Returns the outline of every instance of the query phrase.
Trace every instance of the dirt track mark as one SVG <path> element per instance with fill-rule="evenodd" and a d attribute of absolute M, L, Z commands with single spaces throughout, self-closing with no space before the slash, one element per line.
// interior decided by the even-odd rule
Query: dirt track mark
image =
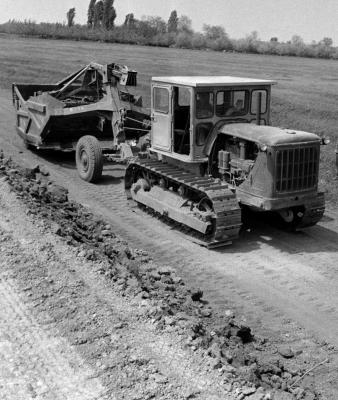
<path fill-rule="evenodd" d="M 84 366 L 82 361 L 66 342 L 51 336 L 37 323 L 23 303 L 14 285 L 5 275 L 1 274 L 0 279 L 0 294 L 1 298 L 0 319 L 0 356 L 1 364 L 0 387 L 0 398 L 5 399 L 29 399 L 33 398 L 63 400 L 92 400 L 101 398 L 102 387 L 96 379 L 89 379 L 93 372 L 88 367 Z M 3 257 L 0 267 L 2 271 L 7 257 Z"/>

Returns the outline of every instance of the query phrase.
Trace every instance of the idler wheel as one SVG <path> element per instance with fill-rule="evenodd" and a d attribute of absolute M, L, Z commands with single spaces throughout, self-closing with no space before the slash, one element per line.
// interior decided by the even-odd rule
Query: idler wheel
<path fill-rule="evenodd" d="M 292 209 L 286 209 L 278 211 L 279 214 L 283 220 L 285 222 L 289 224 L 289 223 L 293 222 L 295 217 L 294 212 Z"/>

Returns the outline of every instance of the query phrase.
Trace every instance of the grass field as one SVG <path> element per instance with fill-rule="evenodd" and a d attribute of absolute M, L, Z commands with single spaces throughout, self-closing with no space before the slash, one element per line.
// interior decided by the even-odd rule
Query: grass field
<path fill-rule="evenodd" d="M 336 175 L 334 148 L 338 139 L 338 61 L 328 60 L 214 52 L 161 48 L 90 42 L 57 41 L 0 35 L 0 89 L 10 89 L 12 82 L 30 83 L 29 82 L 53 83 L 91 61 L 103 63 L 115 62 L 125 64 L 138 71 L 138 92 L 143 95 L 145 106 L 150 106 L 150 81 L 152 76 L 175 75 L 229 75 L 273 79 L 279 83 L 273 88 L 272 113 L 272 125 L 308 131 L 330 137 L 331 145 L 322 147 L 322 158 L 320 180 L 321 187 L 327 191 L 327 198 L 331 204 L 338 205 L 338 181 L 333 180 Z"/>

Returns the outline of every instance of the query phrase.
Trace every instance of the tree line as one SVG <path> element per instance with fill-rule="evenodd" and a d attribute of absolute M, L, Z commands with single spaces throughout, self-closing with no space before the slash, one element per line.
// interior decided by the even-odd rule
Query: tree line
<path fill-rule="evenodd" d="M 240 39 L 230 38 L 223 26 L 204 24 L 201 32 L 195 32 L 192 27 L 192 20 L 186 15 L 179 16 L 176 10 L 172 11 L 166 20 L 157 16 L 145 16 L 140 19 L 135 18 L 134 13 L 128 13 L 125 17 L 123 23 L 119 26 L 115 24 L 117 14 L 114 5 L 114 0 L 90 0 L 87 13 L 87 23 L 83 25 L 75 24 L 76 8 L 69 9 L 66 15 L 68 23 L 42 23 L 38 24 L 32 21 L 21 22 L 12 20 L 0 26 L 0 32 L 15 33 L 38 36 L 46 38 L 85 40 L 98 40 L 115 43 L 124 43 L 144 45 L 230 52 L 285 55 L 320 58 L 329 58 L 338 59 L 338 47 L 334 47 L 332 39 L 327 37 L 307 45 L 299 35 L 294 35 L 288 42 L 280 42 L 277 37 L 273 37 L 268 41 L 261 40 L 257 32 L 253 32 Z"/>

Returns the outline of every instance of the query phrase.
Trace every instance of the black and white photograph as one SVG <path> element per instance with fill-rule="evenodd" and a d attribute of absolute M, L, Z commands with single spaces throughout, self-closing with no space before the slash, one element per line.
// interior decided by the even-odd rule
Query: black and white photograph
<path fill-rule="evenodd" d="M 334 0 L 117 0 L 0 0 L 0 400 L 338 400 L 338 2 Z"/>

